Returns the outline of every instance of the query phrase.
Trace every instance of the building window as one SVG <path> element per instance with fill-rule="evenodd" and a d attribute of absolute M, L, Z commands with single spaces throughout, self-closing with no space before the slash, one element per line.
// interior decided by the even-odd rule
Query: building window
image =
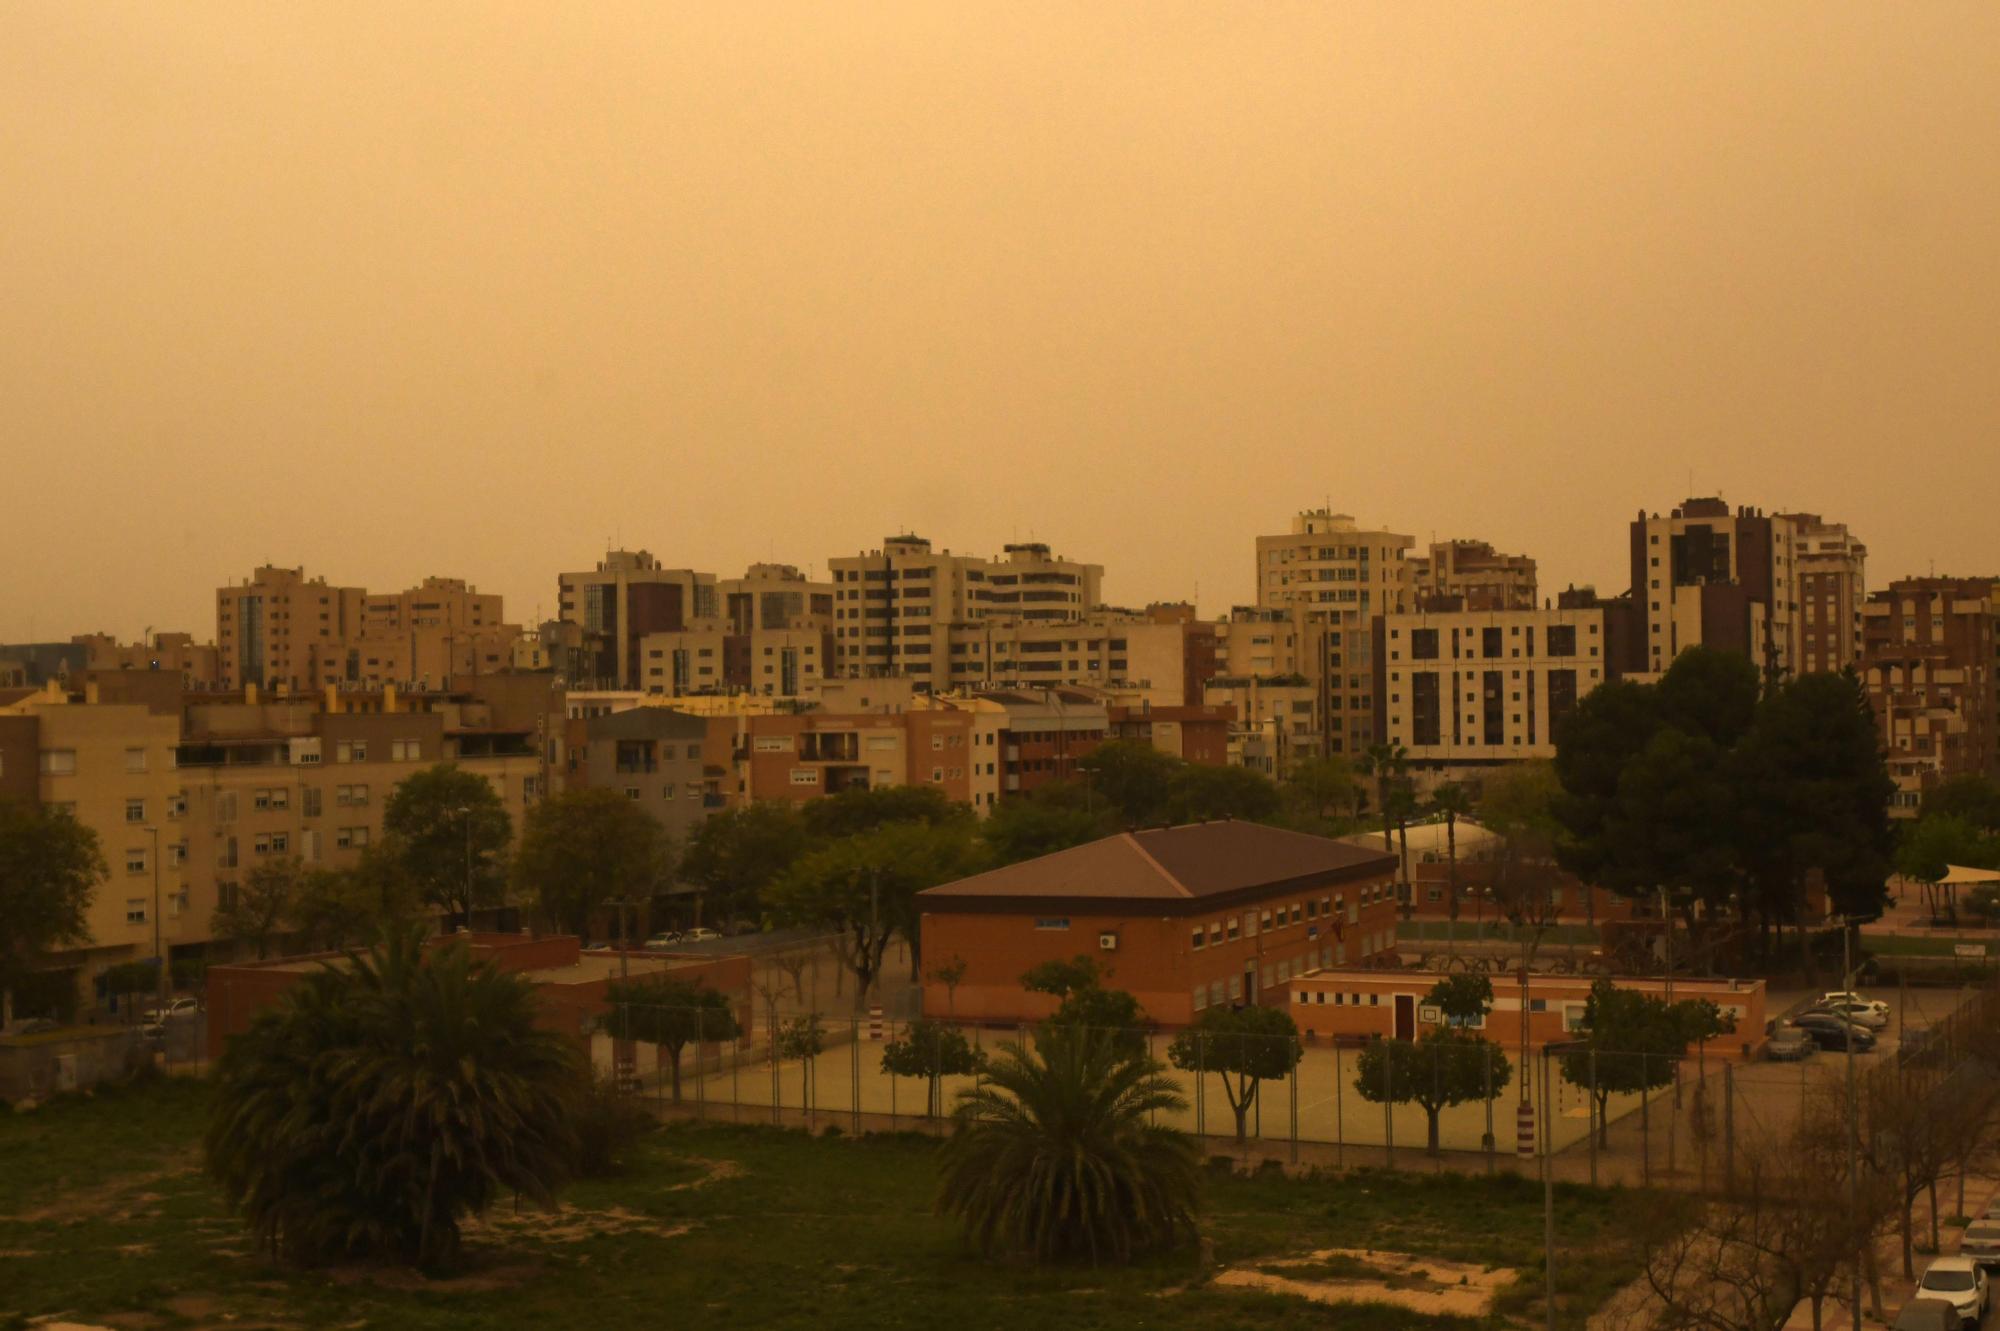
<path fill-rule="evenodd" d="M 146 848 L 128 848 L 125 859 L 127 873 L 134 875 L 147 873 L 149 868 L 148 852 Z"/>
<path fill-rule="evenodd" d="M 147 754 L 145 748 L 126 748 L 125 753 L 125 770 L 129 773 L 143 773 L 147 771 Z"/>
<path fill-rule="evenodd" d="M 1239 917 L 1231 916 L 1226 919 L 1226 936 L 1228 940 L 1235 941 L 1239 936 Z"/>
<path fill-rule="evenodd" d="M 1240 976 L 1232 975 L 1228 981 L 1228 996 L 1231 1001 L 1239 1001 L 1242 997 L 1242 981 Z"/>
<path fill-rule="evenodd" d="M 319 817 L 322 810 L 322 790 L 317 787 L 304 787 L 301 791 L 301 817 Z"/>
<path fill-rule="evenodd" d="M 1192 989 L 1192 1005 L 1194 1010 L 1198 1012 L 1204 1010 L 1207 1004 L 1207 993 L 1206 986 L 1197 984 Z"/>
<path fill-rule="evenodd" d="M 391 742 L 392 760 L 400 762 L 407 761 L 412 762 L 419 761 L 421 757 L 421 746 L 419 740 L 409 739 L 407 740 L 395 740 Z"/>
<path fill-rule="evenodd" d="M 125 821 L 129 824 L 137 824 L 146 822 L 145 800 L 141 798 L 127 798 L 124 805 L 124 813 Z"/>
<path fill-rule="evenodd" d="M 1191 939 L 1191 946 L 1193 950 L 1200 950 L 1204 948 L 1206 935 L 1204 929 L 1198 926 L 1192 930 Z"/>
<path fill-rule="evenodd" d="M 51 776 L 72 775 L 76 772 L 76 752 L 72 749 L 52 749 L 43 751 L 40 756 L 40 769 L 42 774 Z"/>
<path fill-rule="evenodd" d="M 1037 918 L 1034 922 L 1035 930 L 1052 931 L 1060 931 L 1070 929 L 1070 920 L 1066 917 L 1052 917 L 1048 918 Z"/>
<path fill-rule="evenodd" d="M 144 924 L 148 921 L 147 904 L 146 899 L 127 899 L 125 916 L 127 924 Z"/>
<path fill-rule="evenodd" d="M 187 809 L 187 799 L 184 792 L 180 792 L 168 797 L 166 805 L 167 818 L 171 820 L 177 820 L 185 816 Z"/>
<path fill-rule="evenodd" d="M 1264 930 L 1269 931 L 1272 927 L 1272 911 L 1268 908 L 1261 911 L 1260 916 L 1261 926 Z"/>

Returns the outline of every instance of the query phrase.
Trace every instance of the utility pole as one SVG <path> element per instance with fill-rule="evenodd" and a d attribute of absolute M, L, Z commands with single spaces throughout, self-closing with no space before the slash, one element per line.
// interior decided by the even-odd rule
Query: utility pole
<path fill-rule="evenodd" d="M 1859 1215 L 1858 1184 L 1858 1132 L 1853 1035 L 1850 1028 L 1844 1034 L 1845 1089 L 1848 1138 L 1848 1205 L 1850 1219 Z M 1858 1247 L 1852 1264 L 1850 1286 L 1852 1331 L 1861 1331 L 1861 1252 Z M 1851 991 L 1852 981 L 1851 945 L 1853 934 L 1849 917 L 1842 915 L 1840 919 L 1843 936 L 1843 966 L 1842 991 Z"/>
<path fill-rule="evenodd" d="M 473 890 L 473 872 L 471 826 L 472 809 L 468 806 L 459 806 L 454 811 L 462 820 L 465 842 L 465 929 L 470 933 L 470 913 L 472 908 Z"/>
<path fill-rule="evenodd" d="M 151 839 L 151 863 L 153 882 L 153 916 L 154 950 L 156 965 L 156 1002 L 162 1009 L 166 1005 L 168 993 L 168 965 L 163 949 L 161 915 L 160 847 L 158 826 L 149 825 L 145 829 Z"/>

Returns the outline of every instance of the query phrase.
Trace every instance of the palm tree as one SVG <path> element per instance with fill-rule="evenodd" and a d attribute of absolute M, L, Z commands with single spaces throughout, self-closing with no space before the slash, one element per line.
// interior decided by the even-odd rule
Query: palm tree
<path fill-rule="evenodd" d="M 1395 847 L 1392 835 L 1393 822 L 1390 806 L 1390 791 L 1393 783 L 1402 777 L 1408 766 L 1408 752 L 1404 746 L 1391 742 L 1371 744 L 1356 763 L 1357 770 L 1363 774 L 1374 776 L 1376 782 L 1377 808 L 1382 817 L 1385 848 L 1394 854 Z"/>
<path fill-rule="evenodd" d="M 1004 1042 L 978 1087 L 960 1092 L 954 1133 L 942 1150 L 943 1174 L 938 1209 L 963 1221 L 969 1242 L 987 1254 L 1030 1255 L 1039 1262 L 1071 1258 L 1118 1262 L 1195 1237 L 1199 1151 L 1187 1134 L 1148 1122 L 1152 1115 L 1186 1110 L 1187 1101 L 1158 1062 L 1101 1031 L 1050 1023 L 1036 1032 L 1031 1046 Z"/>
<path fill-rule="evenodd" d="M 1448 951 L 1455 953 L 1456 922 L 1459 916 L 1459 903 L 1456 867 L 1456 821 L 1472 812 L 1473 804 L 1470 794 L 1464 786 L 1455 782 L 1447 782 L 1439 786 L 1432 794 L 1433 810 L 1442 816 L 1447 832 L 1447 908 L 1450 925 Z"/>
<path fill-rule="evenodd" d="M 368 957 L 352 956 L 311 975 L 232 1043 L 218 1067 L 215 1103 L 205 1143 L 206 1167 L 272 1254 L 300 1263 L 370 1256 L 436 1269 L 449 1266 L 458 1254 L 459 1222 L 509 1191 L 546 1205 L 570 1173 L 576 1150 L 572 1121 L 573 1099 L 588 1082 L 574 1048 L 563 1036 L 537 1028 L 533 987 L 521 977 L 470 959 L 463 945 L 426 954 L 421 929 L 396 935 Z"/>

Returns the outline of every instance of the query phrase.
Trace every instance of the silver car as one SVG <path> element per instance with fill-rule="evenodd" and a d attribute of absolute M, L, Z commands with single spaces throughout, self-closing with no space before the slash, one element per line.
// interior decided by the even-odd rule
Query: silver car
<path fill-rule="evenodd" d="M 2000 1219 L 1982 1218 L 1973 1220 L 1964 1231 L 1959 1248 L 1960 1255 L 1971 1258 L 1982 1267 L 1990 1268 L 2000 1266 Z"/>

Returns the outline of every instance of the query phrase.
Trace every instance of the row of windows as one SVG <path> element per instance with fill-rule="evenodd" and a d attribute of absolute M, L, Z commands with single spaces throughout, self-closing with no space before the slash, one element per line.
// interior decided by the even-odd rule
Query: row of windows
<path fill-rule="evenodd" d="M 1256 936 L 1260 929 L 1267 933 L 1311 921 L 1334 919 L 1337 912 L 1345 911 L 1349 922 L 1358 922 L 1359 906 L 1386 894 L 1386 888 L 1371 886 L 1362 888 L 1355 903 L 1347 902 L 1345 893 L 1293 902 L 1252 913 L 1230 916 L 1192 927 L 1190 939 L 1192 950 L 1200 950 L 1229 941 Z"/>

